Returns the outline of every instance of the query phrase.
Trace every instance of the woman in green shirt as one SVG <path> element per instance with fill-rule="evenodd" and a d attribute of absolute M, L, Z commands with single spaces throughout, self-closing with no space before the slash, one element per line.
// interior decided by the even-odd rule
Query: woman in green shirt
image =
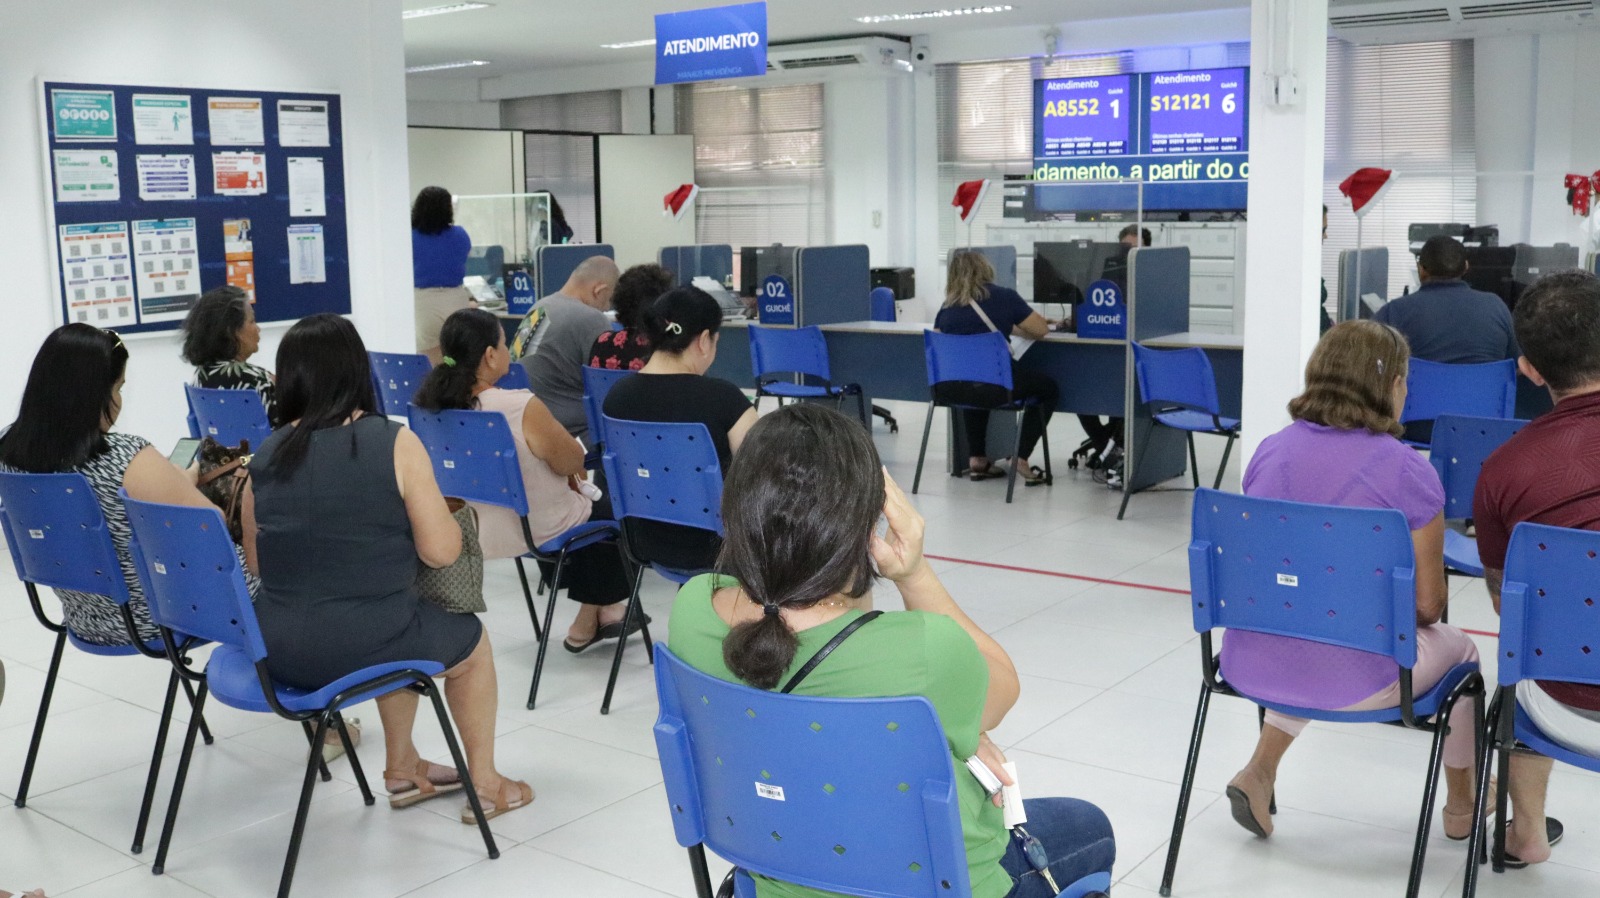
<path fill-rule="evenodd" d="M 930 699 L 945 730 L 957 771 L 957 788 L 972 890 L 976 898 L 1032 898 L 1054 894 L 1004 825 L 998 797 L 990 801 L 978 779 L 963 770 L 966 759 L 976 755 L 1005 783 L 1004 757 L 986 735 L 1014 705 L 1020 689 L 1015 668 L 1004 650 L 962 612 L 922 556 L 923 520 L 882 467 L 868 433 L 857 422 L 819 405 L 793 404 L 761 418 L 746 437 L 725 481 L 722 511 L 726 535 L 716 574 L 701 575 L 684 586 L 672 609 L 669 648 L 687 663 L 711 676 L 773 690 L 870 605 L 869 588 L 878 576 L 894 582 L 906 610 L 885 613 L 842 643 L 794 691 L 799 694 L 844 697 L 920 695 Z M 1028 831 L 1044 845 L 1054 881 L 1062 886 L 1111 867 L 1115 848 L 1110 824 L 1097 807 L 1073 798 L 1027 799 Z M 760 898 L 814 898 L 823 892 L 758 877 Z M 888 519 L 888 532 L 880 537 L 874 532 L 880 513 Z"/>

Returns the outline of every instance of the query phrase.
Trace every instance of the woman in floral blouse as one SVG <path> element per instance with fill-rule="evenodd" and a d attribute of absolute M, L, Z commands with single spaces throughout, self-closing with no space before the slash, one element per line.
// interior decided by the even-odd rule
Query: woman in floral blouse
<path fill-rule="evenodd" d="M 260 396 L 270 422 L 277 425 L 274 377 L 268 370 L 247 361 L 260 347 L 260 331 L 248 294 L 238 287 L 226 285 L 207 292 L 200 297 L 184 322 L 183 358 L 196 367 L 196 384 L 202 388 L 255 390 Z"/>
<path fill-rule="evenodd" d="M 674 279 L 672 273 L 657 264 L 642 264 L 631 267 L 620 276 L 614 291 L 612 301 L 617 321 L 623 329 L 609 331 L 597 337 L 592 347 L 588 366 L 608 369 L 637 371 L 645 365 L 651 353 L 651 348 L 641 325 L 644 308 L 672 287 Z"/>

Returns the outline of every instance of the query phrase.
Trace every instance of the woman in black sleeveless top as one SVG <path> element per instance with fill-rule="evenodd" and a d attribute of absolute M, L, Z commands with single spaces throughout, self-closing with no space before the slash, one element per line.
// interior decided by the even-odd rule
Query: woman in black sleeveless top
<path fill-rule="evenodd" d="M 250 464 L 251 486 L 244 503 L 246 556 L 263 581 L 256 607 L 274 679 L 311 691 L 365 667 L 391 661 L 430 660 L 444 664 L 445 692 L 488 817 L 531 803 L 531 787 L 498 774 L 493 758 L 497 685 L 488 636 L 475 616 L 448 613 L 420 599 L 414 586 L 420 563 L 442 568 L 460 555 L 461 534 L 437 486 L 426 451 L 414 433 L 378 414 L 364 346 L 352 323 L 325 313 L 304 319 L 285 334 L 277 356 L 279 408 L 284 425 L 266 440 Z M 462 788 L 456 770 L 423 761 L 410 737 L 419 695 L 404 688 L 376 700 L 386 735 L 386 779 L 392 806 L 401 807 Z"/>

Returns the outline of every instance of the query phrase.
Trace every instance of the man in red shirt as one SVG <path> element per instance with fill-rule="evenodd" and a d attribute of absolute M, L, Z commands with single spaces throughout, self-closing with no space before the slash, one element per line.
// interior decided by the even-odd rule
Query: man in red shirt
<path fill-rule="evenodd" d="M 1551 274 L 1530 287 L 1520 299 L 1512 317 L 1520 350 L 1519 370 L 1534 383 L 1549 388 L 1555 409 L 1530 423 L 1487 459 L 1477 484 L 1474 507 L 1478 544 L 1489 592 L 1498 613 L 1506 553 L 1512 529 L 1523 521 L 1577 529 L 1600 530 L 1600 279 L 1587 272 L 1575 270 Z M 1600 687 L 1543 681 L 1519 686 L 1518 701 L 1552 740 L 1583 753 L 1600 753 Z M 1563 828 L 1543 813 L 1551 762 L 1548 758 L 1520 752 L 1513 756 L 1509 789 L 1515 812 L 1506 843 L 1509 867 L 1546 861 Z"/>

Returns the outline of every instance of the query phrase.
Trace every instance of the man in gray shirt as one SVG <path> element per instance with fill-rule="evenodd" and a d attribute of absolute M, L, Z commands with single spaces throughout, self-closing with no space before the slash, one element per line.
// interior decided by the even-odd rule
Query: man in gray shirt
<path fill-rule="evenodd" d="M 612 259 L 595 255 L 581 262 L 560 290 L 536 303 L 519 327 L 511 349 L 527 370 L 534 395 L 540 398 L 569 433 L 587 442 L 588 427 L 583 404 L 582 370 L 596 337 L 610 329 L 610 319 L 606 315 L 620 271 Z"/>

